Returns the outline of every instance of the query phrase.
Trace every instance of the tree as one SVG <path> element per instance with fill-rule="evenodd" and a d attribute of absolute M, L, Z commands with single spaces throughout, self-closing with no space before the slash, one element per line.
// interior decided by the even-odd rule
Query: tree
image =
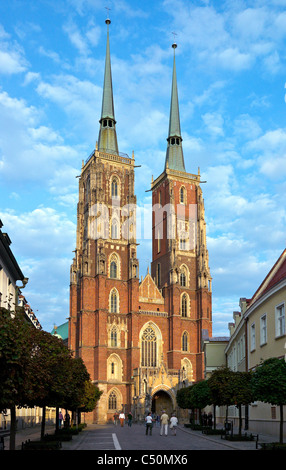
<path fill-rule="evenodd" d="M 71 353 L 61 340 L 47 332 L 31 328 L 30 334 L 28 340 L 31 352 L 31 356 L 26 368 L 26 372 L 24 388 L 24 395 L 22 399 L 22 405 L 34 406 L 38 406 L 43 408 L 41 432 L 41 436 L 43 439 L 45 428 L 45 414 L 46 406 L 56 406 L 60 405 L 67 390 L 65 386 L 65 379 L 66 371 L 71 360 Z"/>
<path fill-rule="evenodd" d="M 227 367 L 223 366 L 214 371 L 208 380 L 208 384 L 210 389 L 211 395 L 211 401 L 214 406 L 214 427 L 216 427 L 215 408 L 217 406 L 226 406 L 228 412 L 228 406 L 234 403 L 234 387 L 233 389 L 234 372 Z M 228 415 L 226 412 L 226 420 L 228 419 Z"/>
<path fill-rule="evenodd" d="M 183 409 L 189 409 L 191 408 L 189 399 L 190 391 L 191 386 L 187 387 L 185 387 L 178 390 L 176 396 L 176 400 L 179 407 Z"/>
<path fill-rule="evenodd" d="M 15 450 L 16 420 L 16 406 L 20 405 L 23 401 L 24 386 L 26 378 L 26 369 L 31 355 L 30 346 L 28 342 L 29 335 L 31 331 L 31 326 L 24 320 L 24 316 L 17 310 L 16 315 L 5 309 L 1 308 L 0 311 L 0 411 L 10 409 L 11 415 L 10 438 L 10 450 Z"/>
<path fill-rule="evenodd" d="M 258 366 L 253 374 L 251 384 L 252 384 L 254 397 L 257 400 L 279 406 L 280 410 L 280 426 L 279 439 L 280 443 L 283 443 L 283 406 L 286 405 L 286 366 L 285 359 L 269 358 L 263 362 Z"/>
<path fill-rule="evenodd" d="M 253 396 L 251 384 L 251 380 L 252 374 L 249 372 L 245 372 L 238 371 L 234 372 L 232 377 L 233 393 L 234 394 L 233 398 L 233 402 L 237 407 L 239 411 L 239 435 L 241 435 L 242 425 L 242 405 L 247 405 L 253 401 Z"/>
<path fill-rule="evenodd" d="M 212 403 L 212 398 L 210 389 L 207 380 L 203 380 L 201 381 L 196 383 L 191 386 L 190 391 L 189 398 L 189 402 L 191 406 L 191 408 L 200 410 L 199 411 L 199 419 L 201 424 L 201 410 Z"/>
<path fill-rule="evenodd" d="M 99 388 L 94 384 L 90 381 L 86 381 L 85 384 L 85 388 L 84 395 L 82 398 L 81 402 L 81 406 L 79 407 L 79 411 L 82 412 L 90 412 L 94 410 L 103 392 L 99 390 Z"/>

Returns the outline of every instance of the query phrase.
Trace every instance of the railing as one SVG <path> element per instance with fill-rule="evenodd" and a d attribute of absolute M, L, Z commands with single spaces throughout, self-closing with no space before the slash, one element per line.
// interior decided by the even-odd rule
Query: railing
<path fill-rule="evenodd" d="M 168 313 L 167 312 L 153 311 L 139 310 L 139 313 L 145 315 L 150 315 L 157 316 L 168 317 Z"/>
<path fill-rule="evenodd" d="M 95 157 L 95 153 L 98 152 L 98 156 L 101 158 L 103 158 L 119 162 L 120 163 L 125 163 L 131 165 L 134 160 L 130 158 L 127 154 L 119 152 L 118 155 L 108 151 L 104 152 L 94 150 L 85 161 L 85 164 L 87 164 L 94 155 Z"/>

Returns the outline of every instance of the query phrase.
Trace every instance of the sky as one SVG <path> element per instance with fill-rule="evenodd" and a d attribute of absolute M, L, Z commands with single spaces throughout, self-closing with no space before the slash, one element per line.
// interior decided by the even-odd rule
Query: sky
<path fill-rule="evenodd" d="M 115 0 L 0 0 L 0 218 L 12 241 L 11 248 L 24 274 L 30 279 L 23 293 L 46 332 L 65 322 L 69 316 L 69 292 L 70 268 L 76 244 L 78 181 L 82 163 L 94 149 L 98 138 L 106 44 L 106 17 L 110 17 L 110 44 L 115 112 L 119 150 L 131 156 L 133 149 L 136 162 L 135 191 L 140 209 L 151 203 L 150 182 L 164 170 L 168 130 L 172 74 L 173 40 L 177 43 L 176 60 L 181 126 L 186 172 L 196 173 L 200 167 L 207 225 L 207 242 L 213 294 L 213 336 L 229 336 L 228 324 L 233 321 L 233 312 L 239 310 L 239 298 L 252 296 L 285 247 L 286 235 L 285 193 L 286 189 L 286 0 L 258 1 L 223 0 L 219 1 L 195 0 Z M 144 232 L 137 250 L 141 275 L 145 276 L 152 257 L 150 236 Z"/>

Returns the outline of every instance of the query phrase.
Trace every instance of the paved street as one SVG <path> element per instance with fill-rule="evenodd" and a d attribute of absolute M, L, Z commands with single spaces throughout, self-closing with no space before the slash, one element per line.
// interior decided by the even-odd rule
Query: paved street
<path fill-rule="evenodd" d="M 255 441 L 242 443 L 238 442 L 231 443 L 221 439 L 221 436 L 206 436 L 199 432 L 194 432 L 182 427 L 178 428 L 176 436 L 172 435 L 169 429 L 168 436 L 160 436 L 160 429 L 154 426 L 152 436 L 145 434 L 145 425 L 133 424 L 131 428 L 126 425 L 122 428 L 119 426 L 107 425 L 103 426 L 95 425 L 90 425 L 70 442 L 62 442 L 62 450 L 95 450 L 99 451 L 118 450 L 124 451 L 132 450 L 145 451 L 160 450 L 168 451 L 185 450 L 255 450 Z"/>

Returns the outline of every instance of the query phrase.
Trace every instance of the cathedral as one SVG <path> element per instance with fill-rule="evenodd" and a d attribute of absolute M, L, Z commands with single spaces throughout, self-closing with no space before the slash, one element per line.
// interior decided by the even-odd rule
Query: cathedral
<path fill-rule="evenodd" d="M 69 335 L 69 346 L 75 355 L 82 358 L 93 381 L 103 393 L 95 410 L 86 417 L 86 421 L 92 423 L 105 423 L 111 420 L 116 411 L 132 412 L 135 419 L 142 419 L 148 410 L 160 415 L 163 409 L 170 413 L 177 410 L 176 391 L 181 388 L 204 378 L 204 357 L 202 345 L 204 338 L 212 337 L 212 306 L 211 279 L 206 242 L 206 227 L 200 173 L 194 174 L 186 172 L 182 143 L 177 85 L 175 53 L 177 45 L 173 44 L 173 70 L 169 121 L 165 165 L 160 175 L 151 181 L 152 203 L 152 262 L 145 277 L 140 279 L 136 234 L 136 196 L 134 191 L 135 157 L 119 152 L 114 107 L 109 38 L 110 19 L 106 19 L 107 34 L 105 68 L 99 134 L 95 149 L 82 165 L 79 181 L 79 198 L 77 208 L 77 233 L 75 254 L 71 265 Z"/>

